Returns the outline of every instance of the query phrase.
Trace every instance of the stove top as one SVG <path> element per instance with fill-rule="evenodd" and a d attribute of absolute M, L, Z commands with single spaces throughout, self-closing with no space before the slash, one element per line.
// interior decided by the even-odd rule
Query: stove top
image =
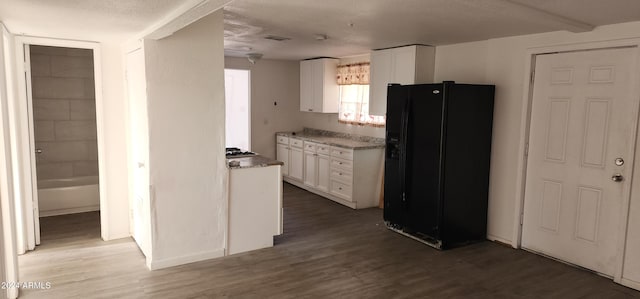
<path fill-rule="evenodd" d="M 242 157 L 253 156 L 257 155 L 256 153 L 249 151 L 242 151 L 241 149 L 234 147 L 228 147 L 230 148 L 226 148 L 226 156 L 227 158 L 232 157 L 239 158 L 237 157 Z"/>

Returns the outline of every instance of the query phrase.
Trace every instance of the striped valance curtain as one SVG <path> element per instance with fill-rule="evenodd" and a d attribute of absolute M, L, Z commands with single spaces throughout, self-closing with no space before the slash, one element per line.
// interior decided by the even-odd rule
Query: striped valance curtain
<path fill-rule="evenodd" d="M 337 74 L 336 78 L 337 82 L 340 87 L 340 102 L 338 119 L 340 123 L 360 125 L 365 125 L 379 127 L 384 127 L 385 123 L 385 116 L 376 116 L 368 114 L 369 108 L 369 90 L 370 68 L 369 62 L 362 62 L 360 63 L 346 64 L 338 66 Z"/>
<path fill-rule="evenodd" d="M 370 69 L 370 62 L 360 62 L 362 63 L 357 63 L 341 65 L 337 66 L 337 75 L 336 77 L 338 85 L 369 85 Z"/>

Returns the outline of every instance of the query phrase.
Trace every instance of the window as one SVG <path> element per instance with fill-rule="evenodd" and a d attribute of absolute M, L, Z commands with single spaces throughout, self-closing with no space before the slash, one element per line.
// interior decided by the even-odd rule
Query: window
<path fill-rule="evenodd" d="M 369 108 L 369 62 L 338 66 L 337 78 L 337 82 L 340 86 L 340 95 L 339 122 L 344 123 L 363 125 L 367 125 L 379 127 L 384 127 L 385 123 L 385 116 L 376 116 L 368 114 Z"/>

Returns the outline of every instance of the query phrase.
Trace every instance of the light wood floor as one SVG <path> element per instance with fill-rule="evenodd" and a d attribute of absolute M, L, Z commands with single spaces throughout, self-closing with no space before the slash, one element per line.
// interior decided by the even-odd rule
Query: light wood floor
<path fill-rule="evenodd" d="M 352 210 L 285 183 L 285 234 L 277 238 L 275 247 L 238 255 L 151 272 L 144 265 L 144 258 L 130 238 L 105 243 L 99 239 L 99 213 L 42 218 L 42 244 L 37 250 L 19 257 L 21 281 L 50 281 L 53 287 L 48 290 L 21 290 L 22 298 L 345 298 L 639 298 L 640 293 L 616 284 L 606 278 L 520 250 L 514 250 L 492 242 L 485 242 L 441 252 L 385 229 L 380 209 Z"/>

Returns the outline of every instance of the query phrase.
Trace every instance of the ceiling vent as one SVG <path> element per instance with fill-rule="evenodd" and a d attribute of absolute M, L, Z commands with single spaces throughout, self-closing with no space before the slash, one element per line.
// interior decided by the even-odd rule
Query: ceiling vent
<path fill-rule="evenodd" d="M 270 35 L 268 35 L 263 38 L 270 40 L 279 41 L 279 42 L 284 41 L 291 40 L 291 38 L 278 36 Z"/>

